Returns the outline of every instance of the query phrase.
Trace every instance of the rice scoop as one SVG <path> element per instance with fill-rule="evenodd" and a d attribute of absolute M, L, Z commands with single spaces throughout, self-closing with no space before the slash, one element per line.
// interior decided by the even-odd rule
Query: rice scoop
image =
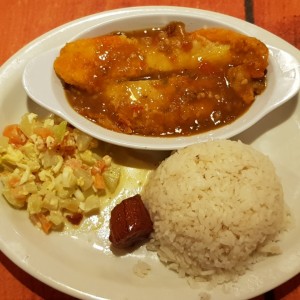
<path fill-rule="evenodd" d="M 193 145 L 179 150 L 166 159 L 152 174 L 142 192 L 142 198 L 150 214 L 154 226 L 154 230 L 149 248 L 157 251 L 160 260 L 172 269 L 178 272 L 181 276 L 202 277 L 209 279 L 220 274 L 219 282 L 230 279 L 232 274 L 242 274 L 249 265 L 264 255 L 278 253 L 278 246 L 273 243 L 274 238 L 283 227 L 285 214 L 282 185 L 269 158 L 251 147 L 240 142 L 225 140 L 219 140 Z"/>

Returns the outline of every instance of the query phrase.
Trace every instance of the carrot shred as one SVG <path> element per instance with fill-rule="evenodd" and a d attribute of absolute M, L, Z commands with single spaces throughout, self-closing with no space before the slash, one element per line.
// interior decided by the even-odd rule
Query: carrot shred
<path fill-rule="evenodd" d="M 44 139 L 45 139 L 49 136 L 50 136 L 54 137 L 52 136 L 54 135 L 52 130 L 48 128 L 42 127 L 38 127 L 34 129 L 34 133 L 43 138 Z"/>
<path fill-rule="evenodd" d="M 107 166 L 106 165 L 104 161 L 102 160 L 98 160 L 95 164 L 93 168 L 91 169 L 91 173 L 94 175 L 98 173 L 103 173 Z"/>
<path fill-rule="evenodd" d="M 96 173 L 94 176 L 94 187 L 97 189 L 105 189 L 105 184 L 103 176 L 100 173 Z"/>
<path fill-rule="evenodd" d="M 38 220 L 41 225 L 42 230 L 47 234 L 49 233 L 53 225 L 52 222 L 48 221 L 45 215 L 41 213 L 40 213 L 36 215 Z"/>
<path fill-rule="evenodd" d="M 15 176 L 11 177 L 8 181 L 8 185 L 11 187 L 16 187 L 20 182 L 20 178 Z"/>
<path fill-rule="evenodd" d="M 12 124 L 7 126 L 6 126 L 3 131 L 3 136 L 9 138 L 9 143 L 16 145 L 23 145 L 27 142 L 27 138 L 17 124 Z"/>

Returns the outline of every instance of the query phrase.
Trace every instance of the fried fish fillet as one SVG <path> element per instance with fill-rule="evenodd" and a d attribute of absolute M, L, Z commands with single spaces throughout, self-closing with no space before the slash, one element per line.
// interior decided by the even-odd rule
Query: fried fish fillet
<path fill-rule="evenodd" d="M 102 82 L 113 79 L 118 81 L 133 80 L 150 77 L 160 74 L 167 74 L 187 69 L 192 69 L 197 68 L 200 64 L 199 60 L 204 60 L 218 62 L 225 64 L 230 61 L 229 45 L 223 44 L 217 45 L 200 36 L 193 40 L 189 38 L 178 38 L 178 36 L 172 36 L 158 41 L 154 38 L 143 38 L 127 37 L 123 35 L 111 35 L 96 38 L 79 40 L 68 44 L 62 49 L 60 55 L 56 60 L 54 64 L 55 71 L 60 78 L 67 83 L 92 92 L 99 91 L 102 87 Z"/>
<path fill-rule="evenodd" d="M 146 135 L 151 134 L 157 135 L 161 131 L 166 132 L 175 131 L 179 128 L 191 128 L 201 119 L 217 119 L 220 110 L 226 119 L 232 118 L 225 110 L 240 105 L 235 97 L 248 105 L 254 101 L 256 95 L 261 93 L 265 86 L 265 76 L 268 63 L 268 49 L 262 42 L 255 38 L 246 36 L 228 29 L 218 28 L 210 28 L 200 29 L 193 32 L 185 32 L 184 25 L 180 23 L 172 23 L 162 29 L 144 34 L 136 33 L 114 34 L 87 39 L 83 39 L 68 43 L 61 50 L 60 54 L 54 62 L 54 68 L 57 75 L 68 87 L 72 106 L 80 113 L 104 127 L 129 133 L 133 132 Z M 212 117 L 213 111 L 217 116 Z"/>

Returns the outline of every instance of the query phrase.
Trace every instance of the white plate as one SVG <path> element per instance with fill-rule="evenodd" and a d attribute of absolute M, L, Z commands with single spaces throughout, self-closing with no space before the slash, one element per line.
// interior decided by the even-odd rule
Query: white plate
<path fill-rule="evenodd" d="M 54 233 L 47 237 L 30 223 L 25 212 L 12 209 L 3 198 L 0 198 L 0 247 L 4 254 L 25 271 L 47 284 L 61 291 L 79 298 L 90 299 L 166 299 L 198 299 L 202 289 L 191 289 L 186 281 L 162 266 L 154 254 L 150 254 L 143 248 L 124 256 L 114 256 L 101 236 L 96 233 L 67 235 Z M 299 95 L 295 95 L 292 100 L 278 108 L 245 132 L 237 137 L 270 156 L 283 183 L 285 198 L 294 218 L 293 227 L 282 237 L 281 244 L 283 251 L 282 255 L 271 257 L 257 264 L 227 291 L 221 286 L 208 291 L 212 299 L 247 299 L 263 293 L 281 284 L 300 272 L 300 221 L 297 217 L 300 213 L 300 172 L 300 114 Z M 28 111 L 46 112 L 27 99 L 21 80 L 25 65 L 30 59 L 47 50 L 62 45 L 81 31 L 102 21 L 109 20 L 113 17 L 131 14 L 141 14 L 157 10 L 177 13 L 179 9 L 191 14 L 199 14 L 238 27 L 243 31 L 260 39 L 268 45 L 285 50 L 300 59 L 299 51 L 281 39 L 262 29 L 243 21 L 216 13 L 200 10 L 169 7 L 143 7 L 116 10 L 89 16 L 64 25 L 40 37 L 22 49 L 0 68 L 0 130 L 7 124 L 18 122 L 22 114 Z M 149 275 L 142 280 L 133 274 L 132 269 L 139 259 L 151 265 L 152 269 Z"/>

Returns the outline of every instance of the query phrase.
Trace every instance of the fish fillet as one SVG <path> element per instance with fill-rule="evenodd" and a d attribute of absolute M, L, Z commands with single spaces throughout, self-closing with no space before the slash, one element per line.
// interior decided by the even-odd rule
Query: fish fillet
<path fill-rule="evenodd" d="M 265 77 L 268 64 L 268 49 L 265 44 L 255 38 L 246 36 L 228 29 L 220 28 L 209 28 L 201 29 L 191 32 L 186 32 L 182 23 L 172 23 L 155 33 L 145 34 L 115 34 L 79 40 L 68 43 L 63 47 L 54 63 L 54 68 L 57 75 L 65 84 L 72 97 L 71 104 L 78 112 L 97 123 L 107 128 L 128 133 L 151 134 L 157 135 L 161 130 L 165 133 L 185 127 L 192 128 L 201 118 L 205 123 L 216 112 L 215 123 L 219 123 L 217 116 L 221 110 L 235 105 L 239 105 L 235 98 L 241 99 L 247 106 L 254 101 L 256 95 L 261 93 L 265 86 Z"/>

